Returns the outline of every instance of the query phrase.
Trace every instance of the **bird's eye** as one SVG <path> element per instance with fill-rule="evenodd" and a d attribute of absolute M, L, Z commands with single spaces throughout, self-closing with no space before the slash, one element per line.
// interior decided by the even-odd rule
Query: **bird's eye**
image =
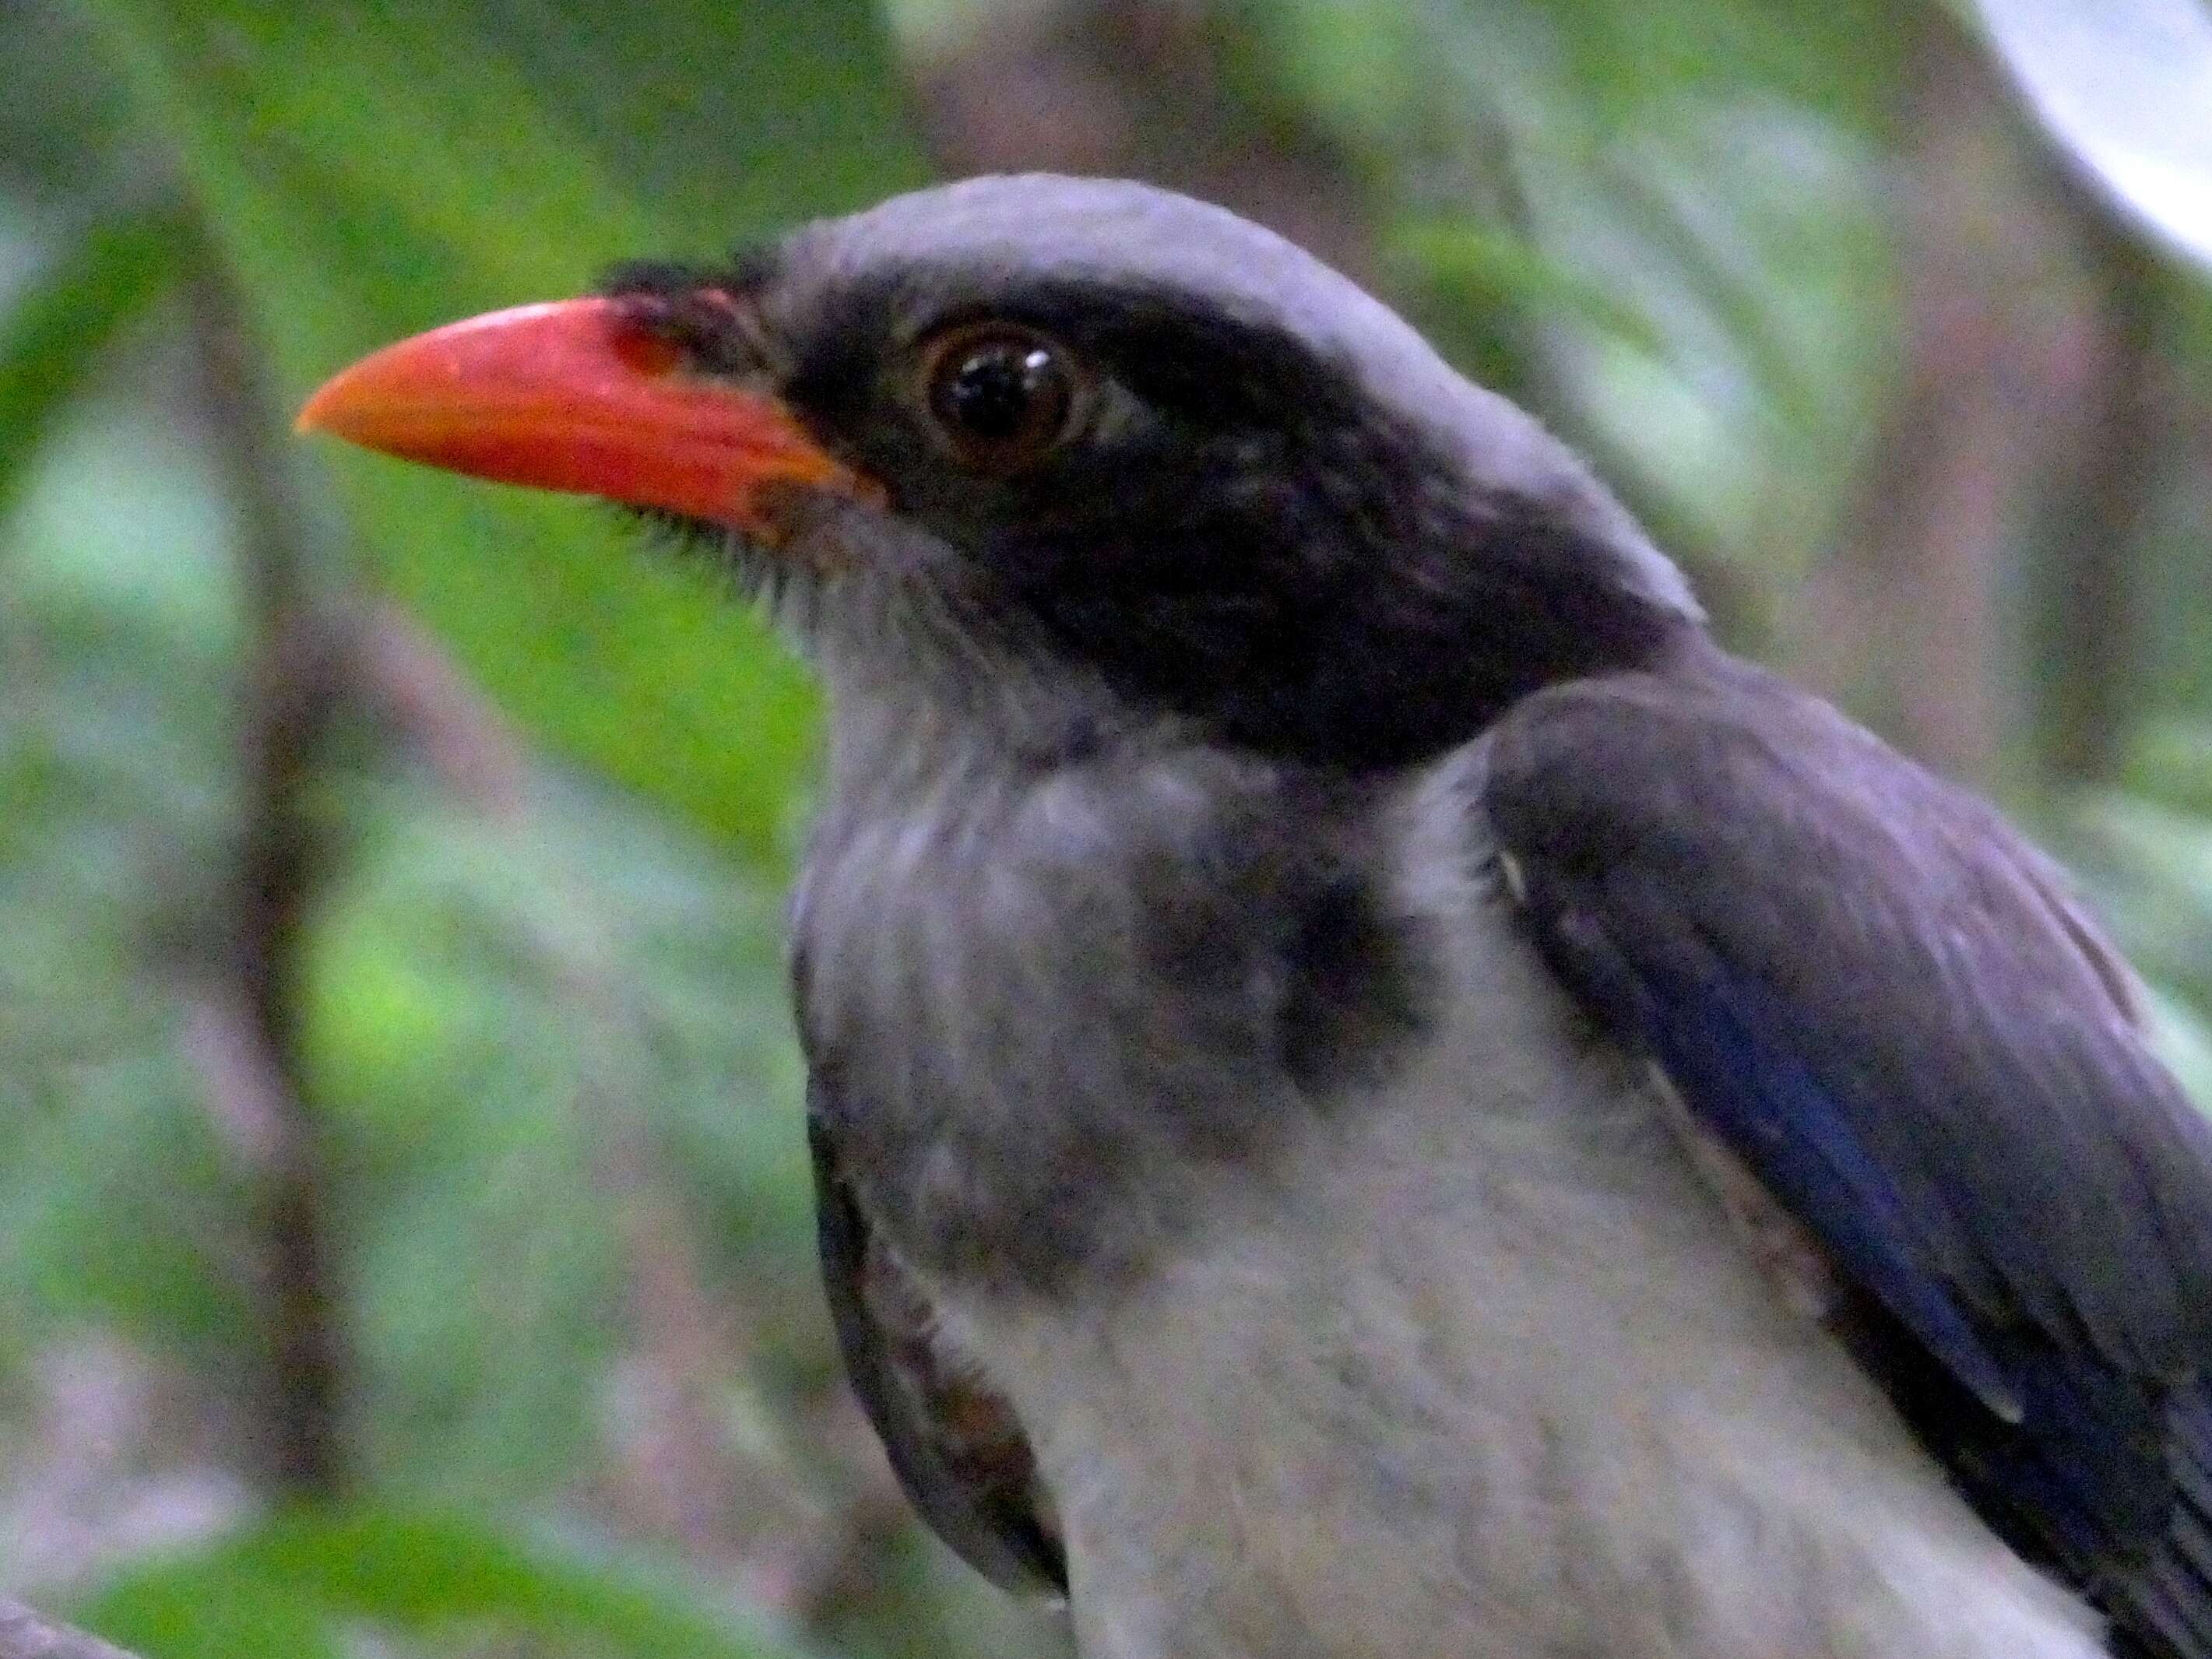
<path fill-rule="evenodd" d="M 1004 474 L 1018 471 L 1057 447 L 1070 434 L 1082 386 L 1079 369 L 1066 348 L 1042 334 L 1014 325 L 994 323 L 951 329 L 927 343 L 921 355 L 922 390 L 927 409 L 941 437 L 960 462 L 975 470 Z"/>

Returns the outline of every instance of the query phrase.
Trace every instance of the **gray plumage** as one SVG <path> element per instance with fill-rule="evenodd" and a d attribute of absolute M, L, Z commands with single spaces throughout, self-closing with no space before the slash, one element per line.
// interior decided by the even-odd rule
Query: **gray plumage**
<path fill-rule="evenodd" d="M 631 271 L 613 289 L 709 370 L 775 388 L 891 502 L 809 501 L 775 554 L 699 531 L 802 638 L 831 694 L 830 752 L 793 921 L 831 1300 L 856 1382 L 923 1512 L 976 1566 L 1008 1583 L 1066 1587 L 1085 1658 L 2082 1659 L 2109 1651 L 2173 1659 L 2212 1656 L 2204 1291 L 2212 1276 L 2212 1146 L 2136 1030 L 2128 975 L 2050 867 L 1984 808 L 1710 643 L 1680 579 L 1577 460 L 1520 411 L 1455 376 L 1399 319 L 1292 247 L 1216 210 L 1131 185 L 1031 179 L 969 181 L 801 233 L 721 272 Z M 925 342 L 980 319 L 1010 319 L 1085 366 L 1080 420 L 1024 471 L 963 471 L 903 377 Z"/>

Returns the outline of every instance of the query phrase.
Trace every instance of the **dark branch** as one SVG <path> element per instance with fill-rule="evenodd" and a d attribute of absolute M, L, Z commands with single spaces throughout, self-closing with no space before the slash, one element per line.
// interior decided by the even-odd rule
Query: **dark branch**
<path fill-rule="evenodd" d="M 2171 448 L 2173 417 L 2159 350 L 2165 291 L 2159 264 L 2132 228 L 2118 224 L 2086 188 L 2067 175 L 2061 184 L 2075 211 L 2095 295 L 2086 318 L 2085 424 L 2079 473 L 2057 501 L 2043 597 L 2052 658 L 2047 705 L 2051 720 L 2051 762 L 2057 776 L 2075 783 L 2105 783 L 2118 769 L 2129 726 L 2140 708 L 2137 667 L 2143 657 L 2138 580 L 2142 567 L 2141 529 Z"/>
<path fill-rule="evenodd" d="M 313 604 L 307 554 L 313 533 L 291 488 L 274 409 L 227 276 L 204 254 L 190 289 L 191 329 L 212 444 L 238 516 L 240 555 L 254 621 L 254 653 L 242 714 L 246 805 L 226 969 L 195 1033 L 217 1117 L 252 1156 L 258 1179 L 270 1352 L 265 1413 L 270 1470 L 280 1485 L 296 1492 L 328 1493 L 339 1483 L 343 1347 L 331 1261 L 326 1183 L 319 1140 L 303 1096 L 296 1042 L 299 940 L 320 866 L 319 837 L 301 804 L 315 745 L 334 702 L 332 631 Z"/>
<path fill-rule="evenodd" d="M 1954 778 L 1985 781 L 1994 774 L 2011 712 L 2003 694 L 2000 602 L 2015 513 L 2052 464 L 2073 401 L 2045 301 L 2068 250 L 2048 197 L 2008 167 L 2009 109 L 1978 46 L 1939 15 L 1931 14 L 1915 46 L 1917 64 L 1904 111 L 1909 188 L 1899 196 L 1905 363 L 1838 544 L 1814 574 L 1799 611 L 1791 667 L 1821 692 L 1844 701 L 1907 750 Z"/>

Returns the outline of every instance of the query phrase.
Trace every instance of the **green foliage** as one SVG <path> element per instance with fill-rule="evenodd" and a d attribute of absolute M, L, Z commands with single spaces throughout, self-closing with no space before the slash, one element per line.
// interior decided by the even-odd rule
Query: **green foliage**
<path fill-rule="evenodd" d="M 0 332 L 0 510 L 4 516 L 27 469 L 55 425 L 58 413 L 85 381 L 91 366 L 124 329 L 141 317 L 175 280 L 181 247 L 193 234 L 185 218 L 163 208 L 90 223 L 78 241 L 15 306 Z"/>
<path fill-rule="evenodd" d="M 353 1651 L 349 1632 L 364 1624 L 390 1633 L 522 1639 L 532 1652 L 599 1659 L 779 1659 L 799 1651 L 787 1641 L 720 1609 L 701 1589 L 609 1562 L 602 1554 L 526 1538 L 459 1515 L 367 1508 L 287 1512 L 195 1554 L 150 1564 L 119 1576 L 78 1611 L 83 1626 L 151 1659 L 234 1659 L 246 1653 L 313 1659 Z"/>
<path fill-rule="evenodd" d="M 1882 0 L 1715 5 L 1697 1 L 1516 0 L 1472 8 L 1423 1 L 1378 9 L 1284 0 L 1241 9 L 1273 47 L 1279 73 L 1386 183 L 1405 216 L 1392 242 L 1425 323 L 1465 359 L 1564 426 L 1693 564 L 1734 566 L 1769 611 L 1839 520 L 1872 413 L 1889 390 L 1898 349 L 1893 226 L 1882 203 L 1882 145 L 1914 33 Z M 1733 618 L 1749 639 L 1768 633 L 1768 615 Z"/>
<path fill-rule="evenodd" d="M 753 883 L 599 791 L 545 781 L 524 831 L 436 805 L 412 786 L 374 785 L 352 801 L 356 860 L 328 898 L 307 961 L 303 1031 L 356 1249 L 357 1334 L 369 1393 L 364 1420 L 369 1473 L 398 1490 L 528 1504 L 559 1491 L 590 1449 L 601 1393 L 625 1340 L 623 1229 L 637 1194 L 609 1160 L 626 1142 L 645 1142 L 659 1179 L 677 1184 L 708 1264 L 757 1281 L 802 1286 L 811 1274 L 804 1146 L 773 903 Z"/>
<path fill-rule="evenodd" d="M 654 6 L 648 27 L 616 8 L 553 0 L 380 7 L 244 0 L 180 8 L 151 0 L 92 0 L 143 103 L 173 139 L 217 242 L 243 282 L 286 396 L 295 398 L 354 357 L 390 339 L 473 311 L 576 292 L 612 261 L 658 252 L 709 255 L 804 216 L 850 207 L 917 179 L 871 14 L 861 0 L 752 0 Z M 752 621 L 703 574 L 625 556 L 608 511 L 420 472 L 332 447 L 325 457 L 380 580 L 442 632 L 471 673 L 538 735 L 674 806 L 758 858 L 778 848 L 811 732 L 807 688 Z"/>
<path fill-rule="evenodd" d="M 191 1035 L 200 988 L 223 975 L 243 799 L 238 750 L 254 595 L 234 563 L 238 529 L 178 333 L 179 289 L 205 284 L 207 246 L 243 284 L 274 383 L 288 399 L 372 345 L 467 310 L 574 289 L 617 257 L 719 251 L 808 214 L 852 206 L 917 177 L 871 15 L 860 2 L 659 7 L 651 29 L 587 5 L 176 8 L 90 5 L 137 109 L 177 155 L 189 208 L 114 213 L 111 202 L 163 198 L 172 170 L 114 123 L 122 105 L 67 29 L 10 14 L 0 29 L 18 84 L 56 97 L 0 161 L 1 277 L 0 399 L 0 1503 L 40 1451 L 15 1436 L 42 1351 L 94 1331 L 257 1408 L 268 1360 L 254 1167 L 211 1113 Z M 616 515 L 331 453 L 332 500 L 304 447 L 298 467 L 318 524 L 343 525 L 375 580 L 428 620 L 529 732 L 635 787 L 625 794 L 524 766 L 520 817 L 468 809 L 389 755 L 389 736 L 343 717 L 313 803 L 327 868 L 302 937 L 300 1060 L 332 1176 L 349 1456 L 365 1490 L 541 1514 L 609 1475 L 609 1402 L 642 1340 L 631 1303 L 642 1206 L 658 1206 L 654 1248 L 695 1254 L 703 1286 L 744 1285 L 750 1375 L 717 1376 L 716 1420 L 766 1421 L 761 1390 L 829 1385 L 774 900 L 728 854 L 775 861 L 811 735 L 811 694 L 716 581 L 644 556 Z M 577 1653 L 782 1651 L 755 1633 L 579 1565 L 605 1549 L 526 1553 L 489 1529 L 363 1516 L 290 1528 L 127 1577 L 97 1600 L 99 1623 L 152 1652 L 309 1654 L 342 1650 L 363 1620 L 465 1646 L 478 1626 Z M 838 1472 L 763 1443 L 799 1511 L 832 1503 Z M 932 1573 L 902 1577 L 903 1641 L 927 1639 Z M 308 568 L 310 587 L 336 593 L 345 560 Z"/>
<path fill-rule="evenodd" d="M 166 981 L 183 941 L 204 928 L 219 896 L 193 872 L 220 867 L 234 801 L 228 775 L 238 594 L 227 562 L 229 519 L 194 447 L 122 387 L 82 399 L 37 458 L 0 557 L 0 1349 L 78 1323 L 106 1323 L 220 1364 L 244 1351 L 252 1322 L 231 1263 L 240 1246 L 239 1193 L 176 1048 L 184 1011 Z"/>

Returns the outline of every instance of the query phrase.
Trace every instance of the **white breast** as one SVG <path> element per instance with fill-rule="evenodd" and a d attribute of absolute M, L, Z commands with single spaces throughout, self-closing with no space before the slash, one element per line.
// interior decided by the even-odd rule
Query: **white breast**
<path fill-rule="evenodd" d="M 991 1360 L 1031 1431 L 1068 1534 L 1075 1618 L 1085 1659 L 2087 1659 L 2104 1651 L 2087 1613 L 1989 1534 L 1842 1352 L 1765 1277 L 1681 1152 L 1637 1068 L 1586 1037 L 1464 860 L 1421 857 L 1417 833 L 1407 865 L 1407 902 L 1449 911 L 1457 951 L 1455 1011 L 1430 1049 L 1378 1099 L 1347 1103 L 1269 1181 L 1227 1195 L 1203 1243 L 1133 1292 L 1073 1310 L 966 1309 L 964 1344 Z"/>

